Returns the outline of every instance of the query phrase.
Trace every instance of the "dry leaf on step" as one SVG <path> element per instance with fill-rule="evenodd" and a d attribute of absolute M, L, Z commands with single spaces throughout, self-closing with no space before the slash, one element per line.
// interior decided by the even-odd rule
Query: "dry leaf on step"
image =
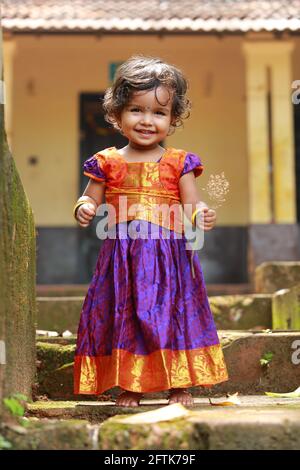
<path fill-rule="evenodd" d="M 292 392 L 285 393 L 281 393 L 265 392 L 265 394 L 271 397 L 294 398 L 300 398 L 300 387 L 297 388 L 297 389 Z"/>
<path fill-rule="evenodd" d="M 228 397 L 225 401 L 219 402 L 212 402 L 210 398 L 209 400 L 210 404 L 213 406 L 231 406 L 240 405 L 241 403 L 239 398 L 238 397 L 238 392 L 232 395 L 228 395 Z"/>
<path fill-rule="evenodd" d="M 169 421 L 175 419 L 181 418 L 190 415 L 190 411 L 185 408 L 182 404 L 178 403 L 174 403 L 174 404 L 162 407 L 148 412 L 144 412 L 129 416 L 125 418 L 118 418 L 120 419 L 113 418 L 114 422 L 118 422 L 124 424 L 144 424 L 155 423 L 165 421 Z"/>

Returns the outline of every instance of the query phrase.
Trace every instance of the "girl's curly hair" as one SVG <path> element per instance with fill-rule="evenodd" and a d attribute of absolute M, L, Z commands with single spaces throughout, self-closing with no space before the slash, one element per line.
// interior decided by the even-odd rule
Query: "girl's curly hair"
<path fill-rule="evenodd" d="M 140 55 L 135 55 L 118 67 L 112 86 L 106 90 L 103 101 L 103 107 L 105 114 L 105 119 L 117 127 L 117 120 L 120 116 L 124 108 L 129 102 L 133 94 L 137 91 L 157 89 L 160 86 L 164 86 L 172 92 L 173 98 L 171 112 L 172 117 L 171 126 L 174 130 L 178 127 L 183 125 L 183 119 L 187 118 L 190 114 L 190 101 L 185 97 L 188 85 L 187 81 L 180 70 L 174 66 L 160 60 L 162 59 Z"/>

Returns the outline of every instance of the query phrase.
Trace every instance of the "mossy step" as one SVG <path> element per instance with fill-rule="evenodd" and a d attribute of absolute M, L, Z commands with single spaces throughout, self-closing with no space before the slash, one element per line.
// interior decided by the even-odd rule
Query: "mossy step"
<path fill-rule="evenodd" d="M 231 329 L 235 330 L 239 329 L 244 330 L 253 328 L 260 329 L 270 328 L 272 324 L 272 294 L 245 294 L 243 295 L 233 295 L 213 296 L 209 297 L 210 306 L 213 313 L 216 325 L 218 329 Z M 84 300 L 82 296 L 72 297 L 60 296 L 58 297 L 51 296 L 47 297 L 37 297 L 37 305 L 38 309 L 37 322 L 37 329 L 44 330 L 56 331 L 60 334 L 67 330 L 71 331 L 74 335 L 77 331 L 81 312 Z"/>
<path fill-rule="evenodd" d="M 201 409 L 196 413 L 175 420 L 171 422 L 164 422 L 145 424 L 122 424 L 120 417 L 110 418 L 102 424 L 99 435 L 99 447 L 104 450 L 112 449 L 117 450 L 141 449 L 152 450 L 156 449 L 167 450 L 281 450 L 298 450 L 300 446 L 300 409 L 279 409 L 273 408 L 265 409 L 251 407 L 242 409 L 229 407 L 217 408 Z"/>
<path fill-rule="evenodd" d="M 259 330 L 272 328 L 272 294 L 249 294 L 247 295 L 231 295 L 215 296 L 209 297 L 209 302 L 217 329 L 245 330 L 254 329 Z"/>
<path fill-rule="evenodd" d="M 168 402 L 167 398 L 155 399 L 149 399 L 145 398 L 141 400 L 139 407 L 122 407 L 116 406 L 114 401 L 62 401 L 46 400 L 33 402 L 27 405 L 27 409 L 26 416 L 31 417 L 59 419 L 84 419 L 93 422 L 102 422 L 108 418 L 120 414 L 133 414 L 147 411 L 161 407 L 166 406 Z M 240 404 L 238 409 L 249 408 L 266 409 L 279 407 L 283 409 L 300 409 L 300 398 L 280 398 L 270 397 L 266 395 L 250 395 L 248 396 L 239 396 Z M 219 403 L 228 399 L 225 396 L 216 398 L 204 397 L 194 397 L 195 404 L 193 409 L 198 410 L 207 410 L 213 407 L 210 402 L 215 403 Z M 236 408 L 236 406 L 230 408 Z"/>
<path fill-rule="evenodd" d="M 218 332 L 225 357 L 229 375 L 229 381 L 214 386 L 210 389 L 198 387 L 193 389 L 196 396 L 204 396 L 208 394 L 212 396 L 239 391 L 244 394 L 260 394 L 265 391 L 286 392 L 297 388 L 300 383 L 300 332 L 251 332 L 226 330 Z M 46 395 L 50 398 L 57 399 L 93 399 L 93 396 L 73 395 L 73 364 L 75 348 L 75 344 L 62 345 L 53 343 L 37 342 L 38 371 L 36 396 Z M 109 396 L 115 396 L 116 391 L 114 389 L 107 392 Z M 166 395 L 162 393 L 155 396 L 162 398 Z M 265 359 L 265 365 L 260 364 L 261 359 Z"/>
<path fill-rule="evenodd" d="M 149 405 L 136 408 L 117 407 L 113 401 L 54 401 L 50 400 L 48 401 L 39 401 L 28 404 L 26 416 L 31 417 L 58 419 L 81 419 L 88 420 L 93 423 L 100 423 L 113 416 L 120 414 L 130 414 L 142 411 L 148 411 L 159 406 L 164 406 L 167 404 L 167 400 L 156 400 L 145 402 Z"/>
<path fill-rule="evenodd" d="M 212 406 L 207 398 L 195 398 L 195 405 L 185 417 L 169 421 L 137 424 L 122 424 L 122 416 L 124 417 L 156 409 L 166 405 L 166 400 L 143 400 L 139 408 L 120 408 L 109 402 L 36 402 L 28 405 L 27 415 L 32 423 L 37 420 L 26 438 L 13 439 L 16 448 L 56 449 L 87 448 L 109 450 L 146 449 L 195 450 L 232 449 L 236 450 L 299 449 L 300 445 L 300 399 L 273 398 L 265 396 L 240 396 L 240 406 L 221 407 Z M 66 417 L 78 418 L 59 421 L 57 420 Z M 54 440 L 54 428 L 57 428 L 57 436 Z M 6 431 L 5 438 L 12 437 Z M 48 417 L 45 422 L 41 417 Z M 50 433 L 50 438 L 45 437 Z"/>
<path fill-rule="evenodd" d="M 300 284 L 300 261 L 267 261 L 258 266 L 255 271 L 255 292 L 260 293 L 274 293 L 279 290 L 293 287 Z"/>
<path fill-rule="evenodd" d="M 36 287 L 36 292 L 38 297 L 51 297 L 49 296 L 59 297 L 85 296 L 88 290 L 89 284 L 58 284 L 60 285 L 50 284 L 44 285 L 39 283 Z M 249 283 L 245 284 L 240 283 L 236 284 L 209 284 L 209 282 L 206 286 L 208 295 L 216 295 L 237 294 L 246 294 L 251 292 L 251 286 Z"/>
<path fill-rule="evenodd" d="M 93 427 L 89 422 L 82 420 L 42 420 L 35 418 L 29 418 L 26 422 L 26 427 L 14 424 L 6 424 L 2 423 L 0 426 L 0 433 L 2 440 L 7 448 L 14 450 L 91 450 L 95 448 L 93 437 Z M 98 441 L 95 446 L 98 448 Z M 98 433 L 98 429 L 95 431 Z"/>

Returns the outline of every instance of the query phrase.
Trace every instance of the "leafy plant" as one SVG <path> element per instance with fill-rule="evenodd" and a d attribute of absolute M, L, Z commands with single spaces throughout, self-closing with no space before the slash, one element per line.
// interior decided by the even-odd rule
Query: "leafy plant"
<path fill-rule="evenodd" d="M 13 417 L 17 418 L 20 424 L 25 426 L 27 425 L 26 420 L 24 417 L 25 411 L 26 401 L 27 403 L 28 399 L 25 395 L 18 393 L 16 393 L 10 397 L 4 398 L 3 401 L 4 405 Z"/>
<path fill-rule="evenodd" d="M 8 441 L 0 434 L 0 450 L 10 449 L 12 448 L 12 444 Z"/>
<path fill-rule="evenodd" d="M 268 367 L 272 360 L 274 355 L 272 352 L 266 352 L 262 357 L 260 360 L 260 365 L 263 367 Z"/>

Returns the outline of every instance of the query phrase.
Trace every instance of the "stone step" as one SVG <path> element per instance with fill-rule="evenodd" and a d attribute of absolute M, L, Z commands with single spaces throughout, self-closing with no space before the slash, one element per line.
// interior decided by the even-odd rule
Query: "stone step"
<path fill-rule="evenodd" d="M 252 329 L 257 330 L 268 329 L 272 328 L 272 294 L 249 294 L 247 295 L 234 295 L 212 296 L 209 297 L 210 308 L 211 308 L 217 329 L 248 330 Z"/>
<path fill-rule="evenodd" d="M 196 398 L 194 407 L 190 409 L 186 416 L 167 421 L 142 424 L 122 423 L 122 416 L 124 417 L 160 408 L 167 404 L 167 400 L 142 400 L 139 408 L 126 408 L 116 407 L 112 402 L 36 402 L 28 405 L 27 416 L 32 425 L 26 436 L 22 435 L 22 439 L 18 438 L 14 448 L 32 448 L 34 442 L 35 449 L 81 449 L 124 450 L 128 449 L 165 450 L 298 450 L 300 446 L 300 399 L 275 398 L 264 396 L 240 396 L 240 405 L 223 407 L 210 405 L 208 398 Z M 4 433 L 4 437 L 15 443 L 16 437 L 11 431 Z M 35 419 L 39 427 L 34 428 Z M 55 438 L 55 428 L 57 433 Z"/>
<path fill-rule="evenodd" d="M 40 284 L 36 286 L 36 293 L 38 297 L 48 297 L 52 296 L 57 297 L 61 296 L 64 297 L 81 296 L 85 296 L 89 287 L 88 284 L 61 284 L 57 285 L 53 284 L 46 284 L 44 285 Z M 237 284 L 206 284 L 208 295 L 226 295 L 230 294 L 235 295 L 239 295 L 251 293 L 253 289 L 250 283 L 241 283 Z"/>
<path fill-rule="evenodd" d="M 36 287 L 36 293 L 37 297 L 70 297 L 85 296 L 89 287 L 88 284 L 43 284 L 38 284 Z"/>
<path fill-rule="evenodd" d="M 122 407 L 116 406 L 114 400 L 95 401 L 95 397 L 92 401 L 80 400 L 39 400 L 28 404 L 27 409 L 26 416 L 30 417 L 54 419 L 83 419 L 93 423 L 102 423 L 107 419 L 120 414 L 128 415 L 151 410 L 165 406 L 169 403 L 167 398 L 142 398 L 139 407 Z M 266 410 L 278 408 L 283 409 L 291 409 L 300 410 L 300 398 L 285 398 L 272 397 L 265 395 L 237 395 L 241 405 L 229 406 L 230 410 L 238 409 L 242 410 L 250 408 Z M 220 409 L 225 407 L 211 405 L 210 401 L 215 404 L 228 400 L 228 397 L 225 395 L 221 397 L 194 397 L 195 406 L 190 409 L 210 411 L 216 408 Z"/>
<path fill-rule="evenodd" d="M 37 297 L 37 330 L 46 330 L 55 331 L 60 334 L 67 330 L 72 332 L 74 334 L 77 332 L 80 316 L 84 300 L 84 296 L 74 296 L 70 297 L 62 296 L 51 296 L 47 297 Z"/>
<path fill-rule="evenodd" d="M 231 329 L 236 330 L 245 329 L 266 329 L 272 327 L 272 294 L 245 294 L 243 295 L 233 295 L 213 296 L 209 297 L 210 306 L 218 329 Z M 60 296 L 52 296 L 48 297 L 37 297 L 37 307 L 38 311 L 37 320 L 37 326 L 38 330 L 45 330 L 56 331 L 60 334 L 67 330 L 76 333 L 78 326 L 82 307 L 84 300 L 83 296 L 70 297 Z"/>
<path fill-rule="evenodd" d="M 193 387 L 194 396 L 215 396 L 238 392 L 244 394 L 260 394 L 266 391 L 281 392 L 287 392 L 297 388 L 300 383 L 300 331 L 277 331 L 259 332 L 220 330 L 218 334 L 221 342 L 229 374 L 229 381 L 214 386 L 210 389 L 199 387 Z M 75 346 L 75 336 L 69 339 L 63 338 L 53 338 L 37 342 L 38 373 L 36 391 L 37 396 L 45 395 L 53 399 L 87 399 L 85 395 L 73 396 L 73 365 Z M 105 395 L 115 397 L 117 389 L 112 389 Z M 162 397 L 166 394 L 162 393 L 153 396 Z M 263 358 L 266 365 L 260 364 Z"/>
<path fill-rule="evenodd" d="M 91 450 L 99 448 L 98 439 L 98 429 L 96 429 L 97 437 L 96 444 L 94 438 L 94 428 L 89 422 L 82 420 L 57 420 L 39 419 L 35 418 L 27 418 L 26 425 L 11 424 L 0 424 L 1 441 L 2 447 L 4 442 L 6 446 L 9 446 L 10 450 Z"/>
<path fill-rule="evenodd" d="M 255 271 L 254 286 L 254 291 L 258 293 L 273 293 L 279 290 L 293 287 L 300 284 L 300 261 L 269 261 L 263 263 L 256 267 Z"/>

